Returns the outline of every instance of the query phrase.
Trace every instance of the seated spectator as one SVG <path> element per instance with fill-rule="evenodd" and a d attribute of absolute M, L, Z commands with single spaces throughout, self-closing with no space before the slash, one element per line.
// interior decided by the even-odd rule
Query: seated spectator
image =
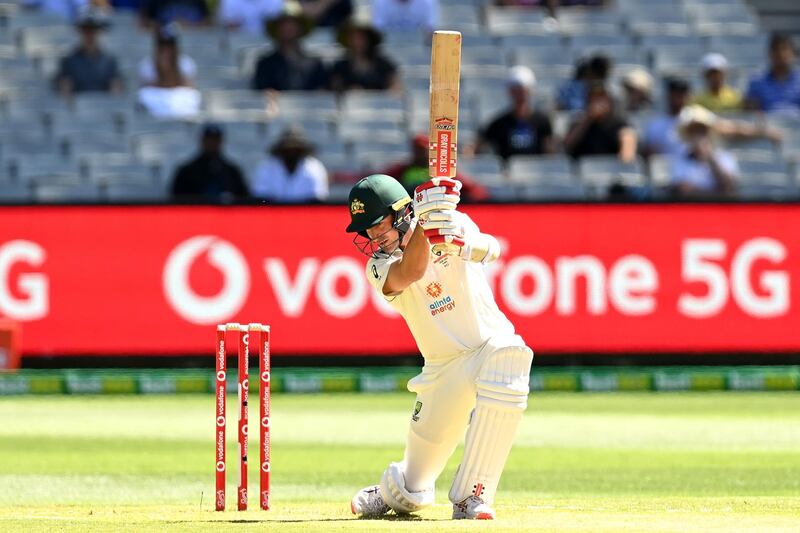
<path fill-rule="evenodd" d="M 68 55 L 61 59 L 56 79 L 57 88 L 62 96 L 69 97 L 75 93 L 92 92 L 101 92 L 118 93 L 122 91 L 122 80 L 116 58 L 103 50 L 100 45 L 99 38 L 99 33 L 108 28 L 109 22 L 104 14 L 93 8 L 88 8 L 79 17 L 75 25 L 80 35 L 80 44 Z"/>
<path fill-rule="evenodd" d="M 389 175 L 398 180 L 411 195 L 417 186 L 429 180 L 429 138 L 427 134 L 422 133 L 415 136 L 411 139 L 412 158 L 408 161 L 397 163 L 378 173 Z M 487 190 L 468 176 L 458 172 L 455 177 L 462 182 L 461 199 L 470 202 L 476 202 L 485 200 L 489 197 Z"/>
<path fill-rule="evenodd" d="M 274 90 L 278 91 L 299 90 L 314 90 L 326 88 L 327 83 L 327 72 L 321 60 L 304 52 L 301 45 L 301 39 L 311 31 L 311 21 L 301 10 L 300 6 L 295 2 L 287 2 L 281 15 L 268 21 L 266 25 L 267 32 L 275 44 L 275 50 L 259 59 L 252 82 L 252 89 L 257 90 Z"/>
<path fill-rule="evenodd" d="M 330 77 L 330 86 L 332 90 L 339 92 L 350 90 L 384 90 L 400 88 L 396 65 L 381 53 L 380 48 L 382 37 L 380 33 L 367 22 L 352 21 L 344 24 L 340 29 L 338 35 L 338 41 L 346 48 L 345 56 L 334 64 Z"/>
<path fill-rule="evenodd" d="M 439 11 L 438 0 L 372 0 L 372 18 L 373 24 L 380 32 L 395 31 L 422 31 L 431 32 L 439 26 Z"/>
<path fill-rule="evenodd" d="M 556 106 L 558 110 L 571 111 L 577 111 L 582 110 L 586 100 L 586 87 L 595 82 L 605 83 L 610 75 L 613 68 L 613 61 L 603 54 L 597 54 L 587 59 L 580 59 L 576 64 L 573 78 L 559 87 L 556 99 Z"/>
<path fill-rule="evenodd" d="M 713 113 L 698 105 L 692 105 L 684 108 L 679 115 L 678 122 L 679 133 L 687 144 L 683 150 L 672 158 L 671 182 L 677 196 L 688 197 L 712 193 L 721 194 L 729 194 L 734 191 L 738 170 L 736 159 L 729 153 L 715 148 L 713 141 L 714 126 L 717 119 Z"/>
<path fill-rule="evenodd" d="M 184 81 L 190 86 L 198 70 L 193 59 L 180 51 L 179 33 L 177 25 L 171 24 L 162 27 L 154 32 L 154 55 L 143 58 L 139 63 L 138 72 L 140 85 L 145 86 L 155 85 L 157 81 L 157 67 L 158 63 L 166 64 L 171 63 L 176 57 L 179 72 Z"/>
<path fill-rule="evenodd" d="M 226 157 L 223 152 L 224 131 L 216 124 L 206 124 L 202 130 L 199 155 L 178 168 L 173 179 L 171 191 L 174 198 L 179 201 L 221 202 L 227 203 L 248 198 L 249 193 L 240 168 Z"/>
<path fill-rule="evenodd" d="M 688 104 L 690 96 L 690 85 L 685 79 L 672 77 L 665 80 L 667 96 L 666 101 L 667 107 L 666 112 L 651 119 L 644 127 L 643 152 L 645 156 L 656 154 L 676 155 L 681 152 L 683 145 L 677 131 L 677 118 L 684 107 Z"/>
<path fill-rule="evenodd" d="M 525 66 L 516 66 L 511 68 L 507 84 L 510 103 L 510 108 L 492 120 L 480 133 L 475 151 L 484 153 L 490 146 L 491 150 L 505 161 L 513 155 L 523 154 L 535 155 L 555 152 L 555 146 L 551 121 L 547 115 L 534 109 L 531 101 L 536 80 L 533 72 Z"/>
<path fill-rule="evenodd" d="M 270 156 L 260 163 L 255 172 L 252 188 L 255 196 L 275 202 L 301 203 L 326 200 L 329 192 L 327 171 L 321 162 L 312 156 L 313 148 L 301 131 L 288 128 L 270 151 Z"/>
<path fill-rule="evenodd" d="M 283 7 L 283 0 L 220 0 L 217 15 L 218 21 L 227 28 L 253 34 L 261 34 L 264 29 L 264 20 L 275 17 L 280 14 Z"/>
<path fill-rule="evenodd" d="M 757 110 L 769 112 L 776 111 L 783 111 L 798 112 L 800 108 L 800 72 L 794 67 L 795 55 L 794 45 L 789 35 L 779 34 L 773 34 L 769 42 L 770 69 L 762 75 L 754 78 L 750 81 L 745 98 L 745 105 L 747 109 Z"/>
<path fill-rule="evenodd" d="M 353 7 L 352 0 L 300 0 L 302 5 L 303 10 L 313 21 L 315 26 L 320 27 L 338 27 L 351 17 L 353 13 Z"/>
<path fill-rule="evenodd" d="M 654 154 L 675 155 L 682 153 L 684 144 L 679 135 L 677 126 L 679 113 L 689 104 L 690 93 L 688 81 L 678 78 L 668 78 L 666 82 L 667 88 L 667 112 L 650 120 L 645 126 L 643 154 L 647 157 Z M 753 124 L 743 121 L 718 119 L 714 121 L 714 132 L 721 137 L 740 140 L 745 139 L 766 138 L 778 143 L 782 138 L 781 131 L 764 123 Z"/>
<path fill-rule="evenodd" d="M 201 93 L 191 86 L 191 82 L 184 76 L 179 65 L 179 55 L 176 35 L 173 27 L 166 27 L 159 30 L 157 40 L 162 44 L 156 55 L 155 66 L 156 78 L 154 82 L 141 88 L 138 93 L 139 102 L 153 117 L 168 119 L 178 119 L 191 118 L 199 112 L 201 103 Z"/>
<path fill-rule="evenodd" d="M 627 113 L 636 113 L 650 110 L 652 105 L 653 78 L 645 69 L 637 67 L 627 72 L 623 77 L 621 81 L 621 85 L 625 96 L 624 105 L 624 111 Z"/>
<path fill-rule="evenodd" d="M 636 156 L 637 142 L 636 132 L 621 115 L 617 113 L 614 102 L 603 84 L 596 80 L 588 87 L 586 101 L 585 110 L 577 120 L 571 124 L 564 140 L 565 150 L 567 154 L 576 159 L 588 155 L 617 155 L 621 162 L 628 163 L 633 162 Z"/>
<path fill-rule="evenodd" d="M 142 0 L 140 4 L 140 21 L 143 26 L 149 28 L 166 25 L 175 22 L 190 26 L 205 26 L 211 24 L 211 14 L 206 0 Z"/>
<path fill-rule="evenodd" d="M 22 4 L 24 8 L 38 10 L 42 12 L 61 16 L 69 20 L 77 20 L 80 16 L 82 11 L 90 7 L 102 8 L 104 10 L 109 10 L 109 6 L 107 0 L 23 0 Z"/>
<path fill-rule="evenodd" d="M 742 109 L 742 96 L 740 92 L 726 83 L 726 79 L 728 68 L 728 61 L 723 55 L 716 53 L 710 53 L 703 57 L 701 63 L 703 76 L 705 84 L 705 90 L 691 99 L 692 103 L 699 105 L 715 113 L 735 112 Z"/>

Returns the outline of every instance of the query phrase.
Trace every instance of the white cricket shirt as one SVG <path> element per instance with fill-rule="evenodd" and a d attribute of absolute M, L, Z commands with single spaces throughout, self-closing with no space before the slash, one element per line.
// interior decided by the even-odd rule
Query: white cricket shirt
<path fill-rule="evenodd" d="M 367 263 L 366 274 L 369 281 L 399 314 L 405 319 L 421 353 L 427 362 L 446 360 L 468 351 L 476 350 L 492 338 L 500 337 L 509 339 L 509 345 L 524 345 L 523 340 L 515 334 L 513 325 L 500 310 L 497 305 L 481 264 L 468 262 L 453 255 L 436 256 L 431 254 L 427 269 L 422 279 L 412 284 L 399 294 L 392 296 L 383 295 L 383 288 L 390 265 L 402 257 L 402 251 L 398 250 L 388 257 L 371 258 Z M 463 217 L 467 235 L 480 232 L 477 226 L 466 214 L 458 212 Z"/>

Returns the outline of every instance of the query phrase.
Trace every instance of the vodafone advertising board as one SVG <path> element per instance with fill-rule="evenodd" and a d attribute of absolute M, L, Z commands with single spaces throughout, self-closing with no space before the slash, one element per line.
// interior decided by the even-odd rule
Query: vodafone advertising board
<path fill-rule="evenodd" d="M 20 207 L 0 209 L 0 315 L 22 323 L 24 355 L 213 353 L 215 324 L 229 321 L 270 323 L 274 331 L 273 348 L 275 354 L 406 354 L 417 350 L 404 322 L 384 304 L 364 278 L 364 261 L 343 231 L 348 219 L 345 207 L 163 207 Z M 800 346 L 800 207 L 789 205 L 487 205 L 464 208 L 484 230 L 499 237 L 505 250 L 502 259 L 486 268 L 499 302 L 528 343 L 538 352 L 798 351 Z"/>

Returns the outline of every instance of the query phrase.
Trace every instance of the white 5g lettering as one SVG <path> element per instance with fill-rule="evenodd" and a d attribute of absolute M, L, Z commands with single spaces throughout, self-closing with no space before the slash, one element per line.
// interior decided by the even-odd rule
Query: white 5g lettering
<path fill-rule="evenodd" d="M 49 286 L 47 277 L 40 273 L 32 273 L 20 274 L 18 278 L 17 293 L 25 298 L 17 298 L 10 287 L 10 273 L 13 266 L 19 262 L 34 267 L 39 267 L 44 263 L 46 256 L 44 249 L 36 243 L 23 240 L 12 240 L 0 246 L 0 313 L 17 320 L 37 320 L 47 316 L 49 309 Z"/>
<path fill-rule="evenodd" d="M 705 318 L 717 315 L 724 309 L 730 295 L 742 311 L 753 317 L 768 318 L 785 315 L 790 309 L 790 281 L 788 272 L 784 270 L 765 270 L 754 284 L 761 290 L 756 292 L 751 275 L 755 261 L 767 261 L 775 266 L 785 260 L 787 252 L 783 244 L 771 238 L 756 238 L 745 242 L 732 254 L 730 272 L 726 272 L 718 262 L 724 260 L 728 253 L 726 242 L 719 239 L 688 239 L 682 243 L 682 278 L 685 283 L 699 283 L 707 287 L 704 294 L 686 292 L 678 299 L 678 308 L 681 313 L 692 318 Z"/>

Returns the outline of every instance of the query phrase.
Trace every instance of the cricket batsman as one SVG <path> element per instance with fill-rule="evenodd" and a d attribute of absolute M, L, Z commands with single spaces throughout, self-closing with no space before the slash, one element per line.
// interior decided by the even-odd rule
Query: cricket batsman
<path fill-rule="evenodd" d="M 501 250 L 495 237 L 483 233 L 467 215 L 457 210 L 462 184 L 450 178 L 435 178 L 417 187 L 412 200 L 399 182 L 388 175 L 371 175 L 359 181 L 349 194 L 350 223 L 345 231 L 356 234 L 354 244 L 369 257 L 365 274 L 373 286 L 406 321 L 425 361 L 421 373 L 408 382 L 408 389 L 416 395 L 403 461 L 389 464 L 377 485 L 362 489 L 350 501 L 353 514 L 375 517 L 394 511 L 400 515 L 415 512 L 433 503 L 435 482 L 466 431 L 465 451 L 449 493 L 455 519 L 494 519 L 493 503 L 497 486 L 526 406 L 529 392 L 529 377 L 533 354 L 497 306 L 482 266 L 497 259 Z"/>

